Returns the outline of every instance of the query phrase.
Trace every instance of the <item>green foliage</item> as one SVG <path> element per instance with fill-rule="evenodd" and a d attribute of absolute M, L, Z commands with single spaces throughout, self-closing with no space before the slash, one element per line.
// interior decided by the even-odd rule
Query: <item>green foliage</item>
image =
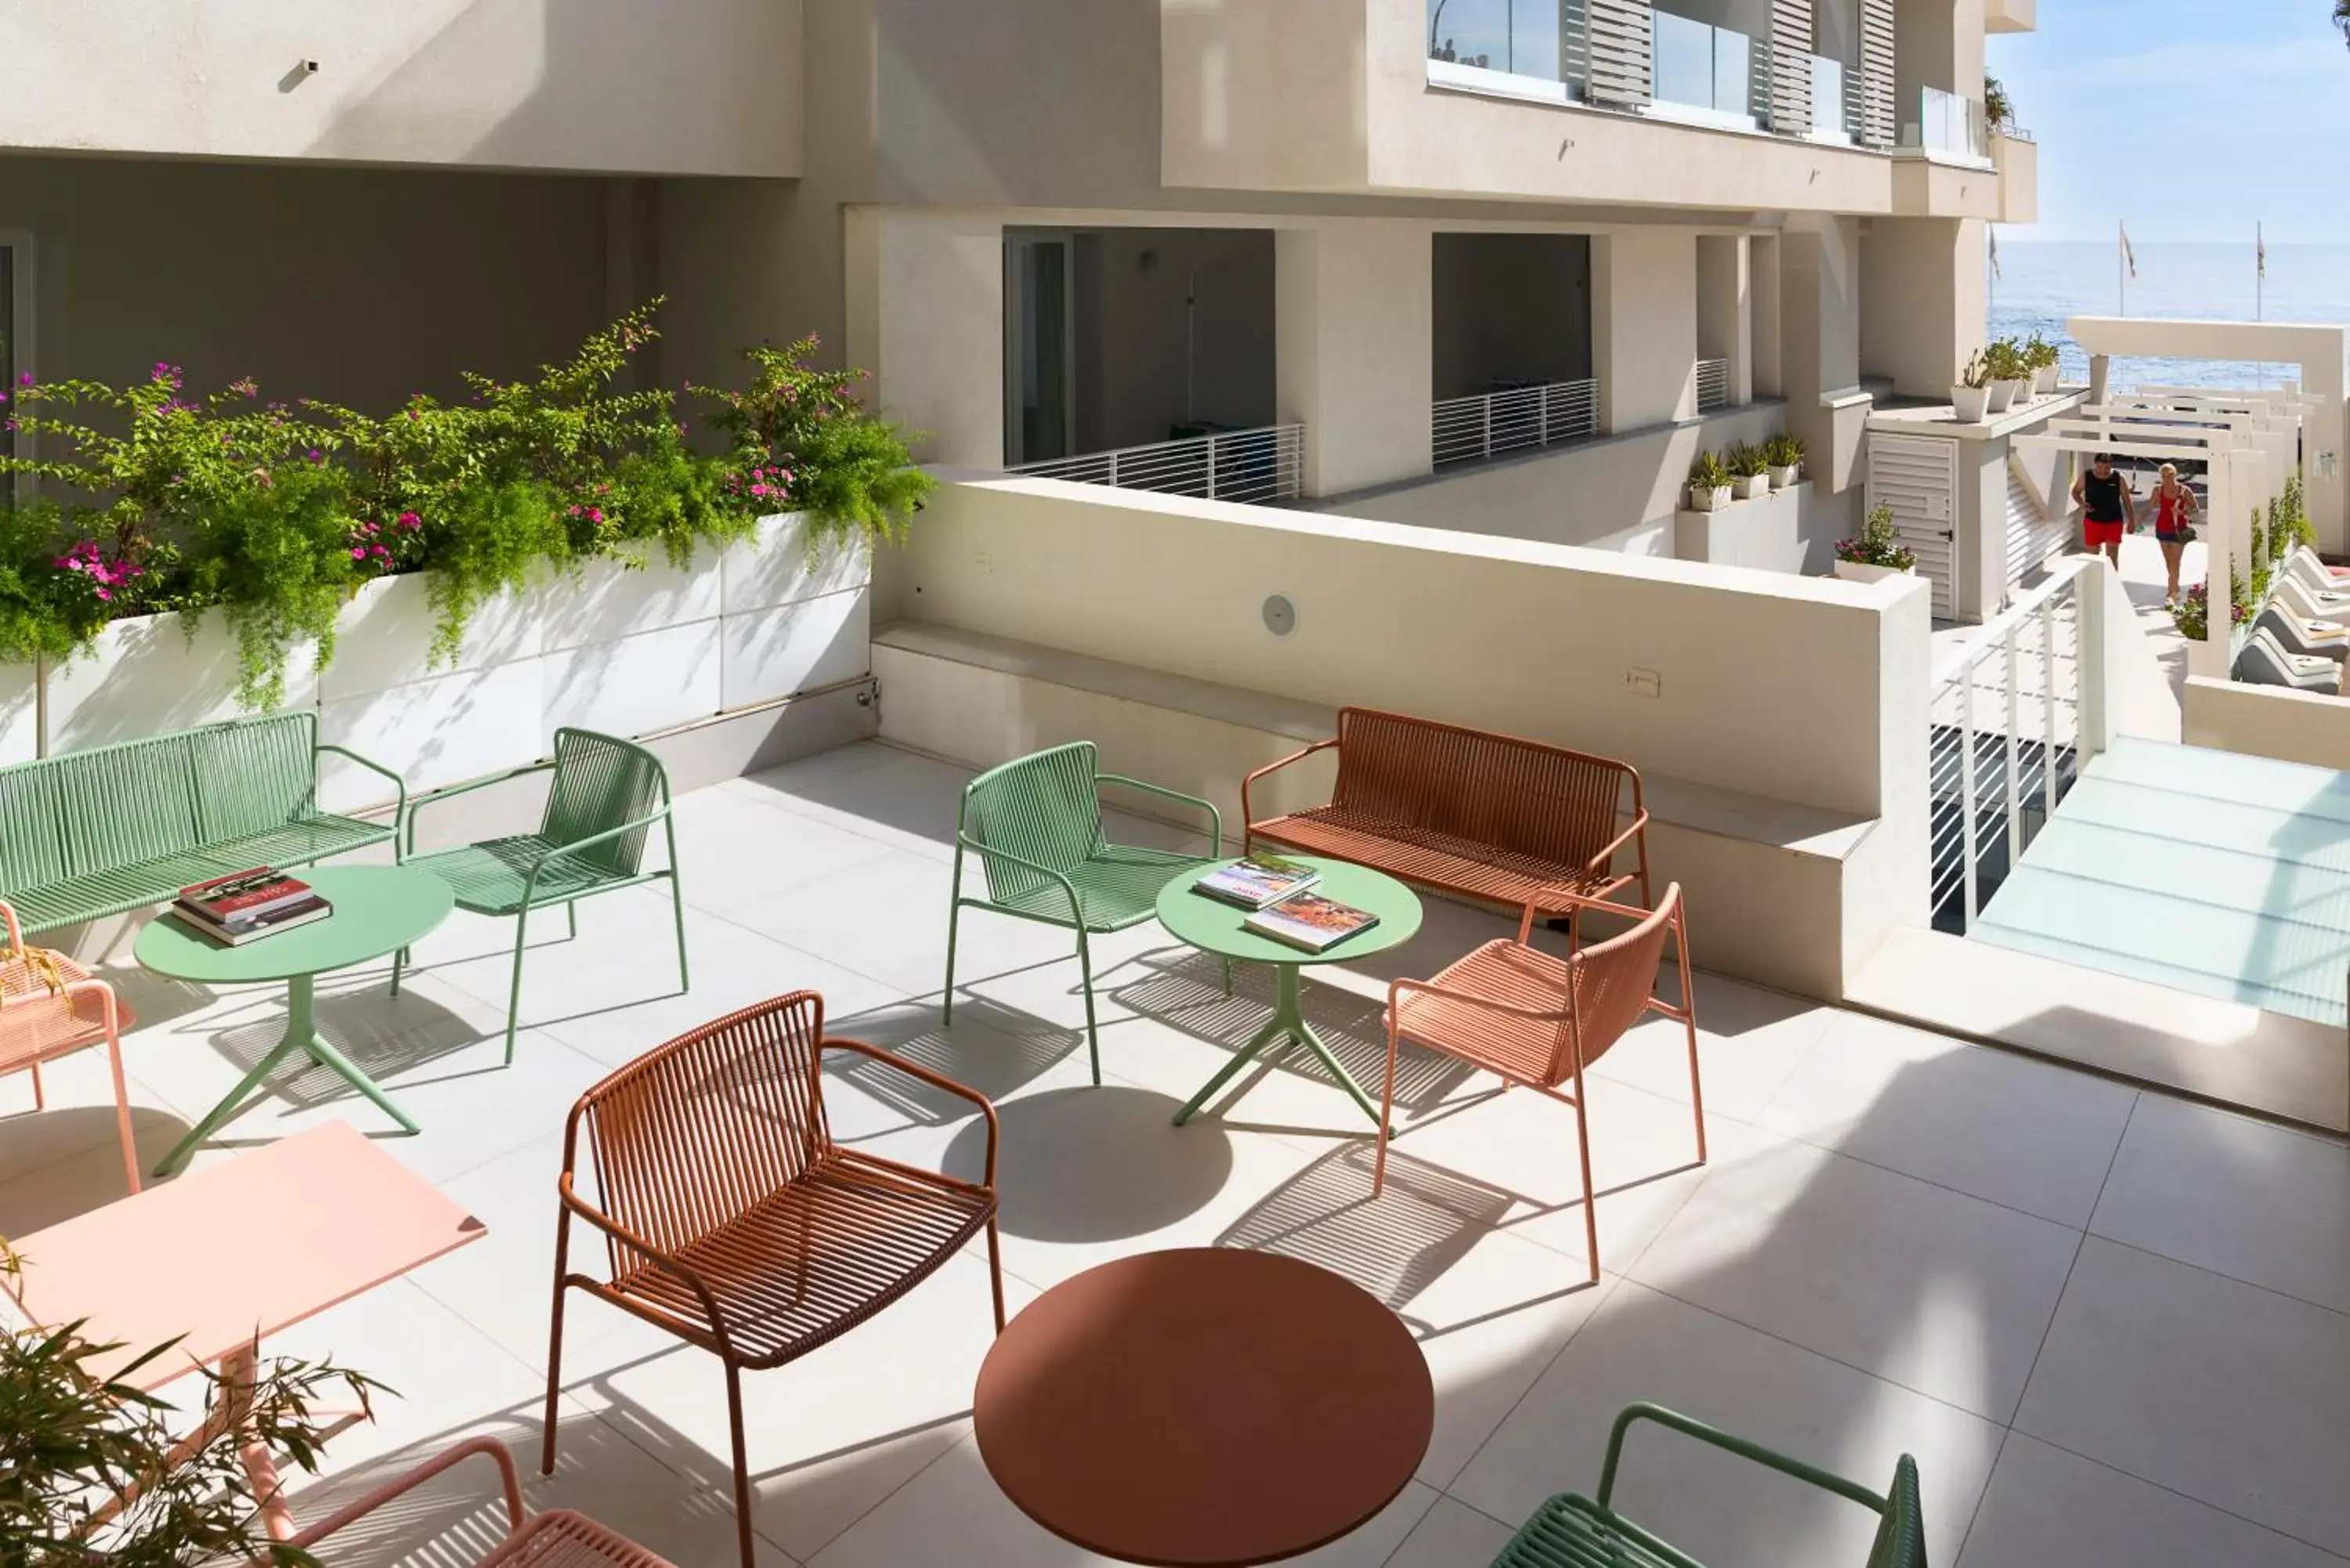
<path fill-rule="evenodd" d="M 1689 470 L 1689 483 L 1695 489 L 1701 491 L 1718 489 L 1731 483 L 1732 475 L 1721 458 L 1711 451 L 1700 451 Z"/>
<path fill-rule="evenodd" d="M 2273 561 L 2282 561 L 2297 546 L 2316 547 L 2315 529 L 2307 514 L 2303 483 L 2298 473 L 2288 477 L 2282 494 L 2270 502 L 2265 538 L 2267 557 Z"/>
<path fill-rule="evenodd" d="M 1770 463 L 1763 449 L 1752 443 L 1742 441 L 1735 443 L 1724 453 L 1723 465 L 1734 478 L 1753 478 L 1767 474 Z"/>
<path fill-rule="evenodd" d="M 1973 354 L 1961 370 L 1960 384 L 1970 389 L 1980 389 L 1987 387 L 1997 378 L 1986 358 L 1986 353 L 1979 351 Z"/>
<path fill-rule="evenodd" d="M 1982 354 L 1983 367 L 1988 382 L 2024 379 L 2032 372 L 2021 345 L 2012 337 L 1999 339 L 1987 346 Z"/>
<path fill-rule="evenodd" d="M 692 389 L 713 407 L 712 422 L 732 440 L 727 500 L 739 513 L 750 518 L 787 509 L 809 514 L 808 549 L 864 538 L 878 543 L 900 543 L 912 514 L 935 487 L 935 481 L 911 465 L 908 434 L 865 409 L 852 390 L 865 372 L 814 369 L 807 362 L 819 344 L 812 336 L 781 348 L 764 345 L 744 352 L 754 376 L 748 389 Z"/>
<path fill-rule="evenodd" d="M 1899 540 L 1894 514 L 1889 504 L 1881 503 L 1866 514 L 1860 535 L 1836 542 L 1834 549 L 1837 559 L 1853 564 L 1891 568 L 1900 572 L 1913 571 L 1917 562 L 1913 552 Z"/>
<path fill-rule="evenodd" d="M 2000 78 L 1987 75 L 1984 80 L 1983 104 L 1986 119 L 1992 129 L 2004 131 L 2013 127 L 2013 109 L 2012 99 Z"/>
<path fill-rule="evenodd" d="M 182 1428 L 171 1404 L 131 1386 L 138 1369 L 173 1351 L 173 1345 L 155 1345 L 104 1377 L 97 1368 L 126 1347 L 88 1341 L 76 1323 L 60 1326 L 0 1330 L 0 1563 L 9 1568 L 173 1568 L 197 1563 L 261 1561 L 286 1565 L 314 1563 L 310 1554 L 271 1542 L 259 1519 L 259 1502 L 240 1458 L 241 1434 L 230 1431 L 175 1463 L 171 1459 Z M 364 1408 L 380 1383 L 327 1363 L 280 1360 L 260 1369 L 248 1394 L 248 1428 L 267 1449 L 316 1474 L 328 1421 L 317 1407 L 321 1395 L 348 1394 Z M 0 1279 L 13 1286 L 20 1274 L 20 1261 L 0 1241 Z M 138 1496 L 120 1515 L 101 1522 L 97 1514 L 134 1487 Z M 207 1404 L 226 1397 L 218 1376 L 207 1370 Z"/>
<path fill-rule="evenodd" d="M 1769 437 L 1763 448 L 1767 463 L 1772 467 L 1789 468 L 1800 466 L 1807 454 L 1804 443 L 1799 436 L 1784 432 Z"/>
<path fill-rule="evenodd" d="M 384 417 L 319 401 L 265 402 L 249 379 L 198 400 L 182 396 L 182 375 L 167 363 L 124 389 L 92 381 L 25 382 L 0 394 L 0 414 L 38 439 L 41 460 L 0 456 L 0 475 L 34 474 L 42 494 L 23 505 L 0 505 L 0 659 L 68 658 L 118 616 L 219 606 L 240 645 L 240 701 L 262 709 L 282 702 L 292 650 L 309 641 L 321 669 L 332 656 L 339 608 L 370 577 L 429 570 L 435 663 L 453 658 L 472 617 L 487 599 L 596 557 L 641 566 L 655 549 L 683 568 L 700 547 L 751 537 L 764 514 L 806 510 L 810 553 L 859 539 L 896 542 L 935 483 L 912 466 L 904 434 L 863 407 L 853 390 L 862 373 L 810 369 L 815 340 L 751 350 L 748 389 L 697 389 L 730 444 L 720 455 L 695 451 L 670 391 L 635 388 L 634 358 L 656 340 L 657 299 L 590 337 L 572 357 L 515 381 L 467 373 L 465 400 L 446 404 L 420 393 Z"/>
<path fill-rule="evenodd" d="M 2060 363 L 2061 356 L 2059 347 L 2035 332 L 2022 347 L 2025 366 L 2034 373 L 2054 369 Z"/>

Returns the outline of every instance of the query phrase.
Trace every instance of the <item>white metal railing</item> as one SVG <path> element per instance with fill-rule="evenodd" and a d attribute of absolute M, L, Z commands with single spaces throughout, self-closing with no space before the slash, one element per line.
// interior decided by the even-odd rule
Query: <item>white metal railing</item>
<path fill-rule="evenodd" d="M 1597 380 L 1583 379 L 1536 385 L 1436 401 L 1432 406 L 1432 452 L 1436 465 L 1488 459 L 1513 451 L 1546 446 L 1597 434 Z"/>
<path fill-rule="evenodd" d="M 1751 116 L 1755 43 L 1748 35 L 1662 10 L 1652 11 L 1653 93 L 1654 99 L 1736 116 Z"/>
<path fill-rule="evenodd" d="M 1929 701 L 1930 898 L 1935 928 L 1963 935 L 2046 824 L 2098 745 L 2085 715 L 2101 676 L 2094 639 L 2085 636 L 2080 582 L 2091 564 L 2076 560 L 1983 628 L 1954 661 L 1937 671 Z"/>
<path fill-rule="evenodd" d="M 1730 368 L 1728 359 L 1704 359 L 1697 362 L 1698 410 L 1701 413 L 1716 411 L 1730 407 Z"/>
<path fill-rule="evenodd" d="M 1990 129 L 1982 102 L 1930 87 L 1920 88 L 1918 121 L 1913 126 L 1904 126 L 1903 143 L 1929 151 L 1982 160 L 1991 158 Z"/>
<path fill-rule="evenodd" d="M 1295 500 L 1300 493 L 1305 429 L 1300 423 L 1228 431 L 1022 464 L 1006 471 L 1025 475 L 1234 502 L 1262 504 Z"/>

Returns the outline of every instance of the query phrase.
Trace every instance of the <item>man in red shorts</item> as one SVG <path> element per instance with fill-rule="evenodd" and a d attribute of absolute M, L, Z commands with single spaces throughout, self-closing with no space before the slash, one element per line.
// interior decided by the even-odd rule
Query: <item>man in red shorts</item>
<path fill-rule="evenodd" d="M 2077 480 L 2072 491 L 2072 500 L 2084 507 L 2084 546 L 2091 552 L 2103 551 L 2118 571 L 2122 539 L 2126 532 L 2136 530 L 2134 498 L 2126 481 L 2115 470 L 2108 454 L 2096 454 L 2091 470 Z"/>

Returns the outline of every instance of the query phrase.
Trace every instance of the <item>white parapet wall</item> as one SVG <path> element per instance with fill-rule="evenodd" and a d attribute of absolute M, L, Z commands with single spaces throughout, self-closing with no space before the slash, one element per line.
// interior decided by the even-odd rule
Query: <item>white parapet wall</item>
<path fill-rule="evenodd" d="M 2187 744 L 2350 772 L 2350 701 L 2338 696 L 2193 676 L 2185 684 L 2183 737 Z"/>
<path fill-rule="evenodd" d="M 1659 876 L 1687 880 L 1705 929 L 1703 962 L 1814 994 L 1835 995 L 1893 929 L 1925 917 L 1929 619 L 1925 588 L 1907 580 L 1861 586 L 1674 561 L 1641 561 L 1534 542 L 1014 478 L 943 474 L 948 480 L 884 575 L 876 615 L 905 623 L 877 637 L 885 737 L 979 764 L 1056 741 L 1180 732 L 1195 739 L 1174 753 L 1139 739 L 1120 749 L 1177 772 L 1163 782 L 1229 800 L 1242 771 L 1296 739 L 1300 715 L 1355 705 L 1388 708 L 1549 741 L 1629 761 L 1650 781 Z M 1295 613 L 1292 630 L 1269 628 L 1266 603 L 1278 597 Z"/>

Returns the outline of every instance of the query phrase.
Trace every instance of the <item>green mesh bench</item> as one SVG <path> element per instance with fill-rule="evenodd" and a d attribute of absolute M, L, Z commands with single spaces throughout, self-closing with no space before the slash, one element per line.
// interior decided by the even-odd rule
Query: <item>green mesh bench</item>
<path fill-rule="evenodd" d="M 317 797 L 318 758 L 332 753 L 389 781 L 403 811 L 406 789 L 398 774 L 342 747 L 318 742 L 315 712 L 293 711 L 68 753 L 0 768 L 0 887 L 30 933 L 138 910 L 171 900 L 183 886 L 258 866 L 296 867 L 394 839 L 396 821 L 378 824 L 321 811 Z"/>
<path fill-rule="evenodd" d="M 960 912 L 968 906 L 1074 931 L 1087 1010 L 1087 1034 L 1094 1084 L 1101 1083 L 1088 936 L 1122 930 L 1155 919 L 1159 892 L 1179 873 L 1222 858 L 1222 815 L 1211 802 L 1123 776 L 1098 773 L 1096 744 L 1080 741 L 1031 754 L 980 774 L 963 791 L 958 819 L 942 1016 L 951 1024 Z M 1099 789 L 1107 783 L 1201 810 L 1207 817 L 1212 852 L 1209 857 L 1111 844 L 1104 838 Z M 984 874 L 986 896 L 966 896 L 962 889 L 965 854 L 978 857 Z"/>
<path fill-rule="evenodd" d="M 1596 1501 L 1567 1492 L 1548 1499 L 1492 1563 L 1492 1568 L 1705 1568 L 1697 1560 L 1613 1510 L 1611 1501 L 1627 1428 L 1638 1422 L 1650 1421 L 1877 1511 L 1881 1520 L 1865 1568 L 1927 1568 L 1915 1459 L 1905 1454 L 1898 1459 L 1890 1490 L 1885 1495 L 1653 1404 L 1635 1403 L 1619 1413 L 1612 1428 Z"/>

